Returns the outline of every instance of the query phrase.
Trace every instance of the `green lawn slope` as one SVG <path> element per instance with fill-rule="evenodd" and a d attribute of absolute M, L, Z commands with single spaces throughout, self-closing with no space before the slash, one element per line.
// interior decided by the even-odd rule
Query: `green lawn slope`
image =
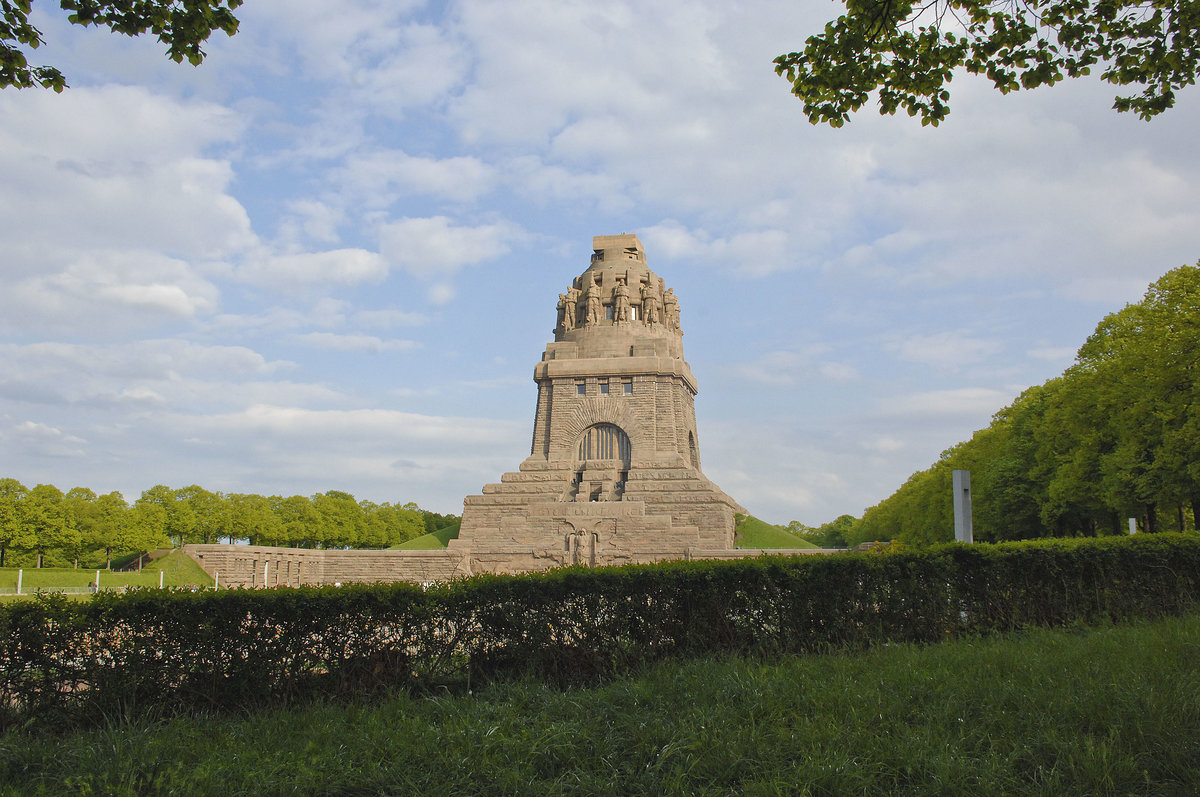
<path fill-rule="evenodd" d="M 817 548 L 814 544 L 792 534 L 781 527 L 767 523 L 751 516 L 738 516 L 738 521 L 735 527 L 735 547 L 761 549 L 782 549 Z"/>
<path fill-rule="evenodd" d="M 158 587 L 161 571 L 163 587 L 204 586 L 213 586 L 213 580 L 194 560 L 178 551 L 174 551 L 154 561 L 147 561 L 141 571 L 113 571 L 100 569 L 100 584 L 102 588 L 135 587 Z M 97 568 L 22 568 L 21 585 L 23 594 L 35 593 L 39 590 L 53 590 L 65 588 L 86 589 L 96 578 Z M 13 589 L 17 586 L 18 568 L 2 568 L 0 572 L 0 588 Z"/>
<path fill-rule="evenodd" d="M 432 532 L 391 547 L 396 550 L 422 550 L 446 548 L 449 540 L 457 538 L 459 533 L 461 521 L 459 521 Z"/>

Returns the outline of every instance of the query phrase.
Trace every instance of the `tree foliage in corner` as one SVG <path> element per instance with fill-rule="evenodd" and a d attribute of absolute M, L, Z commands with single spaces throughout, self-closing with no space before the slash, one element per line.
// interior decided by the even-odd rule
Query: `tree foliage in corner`
<path fill-rule="evenodd" d="M 953 525 L 951 480 L 953 469 L 971 470 L 976 541 L 994 541 L 1026 538 L 1125 534 L 1127 518 L 1136 518 L 1143 532 L 1200 530 L 1200 266 L 1174 268 L 1150 286 L 1143 300 L 1106 316 L 1078 352 L 1076 362 L 1061 376 L 1029 389 L 994 416 L 991 425 L 947 451 L 930 468 L 913 474 L 895 494 L 868 510 L 846 536 L 847 543 L 892 539 L 916 546 L 951 540 Z"/>
<path fill-rule="evenodd" d="M 949 112 L 949 83 L 956 68 L 987 76 L 1002 93 L 1053 84 L 1065 78 L 1086 75 L 1097 65 L 1102 79 L 1118 86 L 1142 87 L 1141 94 L 1117 97 L 1113 107 L 1148 119 L 1174 106 L 1176 91 L 1196 82 L 1200 45 L 1200 0 L 928 0 L 843 0 L 848 12 L 827 24 L 823 33 L 808 38 L 802 51 L 776 57 L 776 73 L 787 77 L 811 122 L 840 127 L 878 91 L 881 114 L 893 114 L 900 108 L 921 119 L 923 125 L 938 125 Z"/>
<path fill-rule="evenodd" d="M 134 36 L 151 33 L 167 46 L 167 56 L 178 63 L 185 59 L 194 66 L 200 64 L 206 55 L 201 47 L 213 31 L 221 30 L 232 37 L 240 25 L 233 12 L 244 0 L 60 0 L 59 6 L 68 13 L 71 24 L 103 26 L 116 33 Z M 61 92 L 67 85 L 64 75 L 54 66 L 31 66 L 23 49 L 35 49 L 45 43 L 41 31 L 29 21 L 32 0 L 0 0 L 0 88 L 12 86 L 20 88 L 39 86 Z"/>

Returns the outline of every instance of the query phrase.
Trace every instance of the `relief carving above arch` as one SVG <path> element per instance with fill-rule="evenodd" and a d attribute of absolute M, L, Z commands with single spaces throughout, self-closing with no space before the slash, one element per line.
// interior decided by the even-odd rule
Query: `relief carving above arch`
<path fill-rule="evenodd" d="M 603 423 L 611 423 L 623 431 L 629 438 L 633 457 L 653 449 L 653 442 L 644 426 L 637 420 L 630 402 L 620 400 L 589 398 L 581 401 L 567 414 L 562 417 L 562 423 L 551 440 L 550 458 L 558 460 L 574 460 L 579 439 L 589 427 Z"/>

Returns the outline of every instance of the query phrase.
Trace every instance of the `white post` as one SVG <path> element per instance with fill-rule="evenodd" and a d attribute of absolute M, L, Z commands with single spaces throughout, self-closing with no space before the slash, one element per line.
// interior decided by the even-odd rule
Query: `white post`
<path fill-rule="evenodd" d="M 1135 535 L 1137 532 L 1137 522 L 1136 518 L 1130 517 L 1128 520 L 1128 527 L 1130 535 Z"/>
<path fill-rule="evenodd" d="M 263 588 L 266 588 L 268 583 L 269 565 L 269 560 L 264 560 Z"/>
<path fill-rule="evenodd" d="M 214 589 L 219 589 L 219 571 L 214 571 Z"/>
<path fill-rule="evenodd" d="M 92 593 L 98 593 L 100 584 L 99 583 L 100 575 L 100 571 L 101 570 L 97 569 L 95 579 L 95 588 Z"/>
<path fill-rule="evenodd" d="M 973 543 L 973 526 L 970 473 L 968 470 L 954 470 L 952 475 L 955 534 L 956 542 Z"/>
<path fill-rule="evenodd" d="M 164 571 L 160 570 L 159 589 L 163 589 L 164 583 Z"/>
<path fill-rule="evenodd" d="M 23 569 L 18 569 L 18 575 L 16 593 L 18 595 L 22 594 L 22 587 Z"/>

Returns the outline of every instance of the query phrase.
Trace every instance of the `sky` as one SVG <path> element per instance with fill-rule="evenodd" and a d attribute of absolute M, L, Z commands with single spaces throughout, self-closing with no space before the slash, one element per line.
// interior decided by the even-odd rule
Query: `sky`
<path fill-rule="evenodd" d="M 435 3 L 372 0 L 246 0 L 237 36 L 211 38 L 202 66 L 174 65 L 152 37 L 132 39 L 69 25 L 52 3 L 34 6 L 46 43 L 30 60 L 60 67 L 72 88 L 0 92 L 0 478 L 121 492 L 131 501 L 154 484 L 284 496 L 332 490 L 449 513 L 528 456 L 536 396 L 532 370 L 552 336 L 558 295 L 588 264 L 594 234 L 638 233 L 650 266 L 679 295 L 686 357 L 698 381 L 699 448 L 705 474 L 761 519 L 815 525 L 876 505 L 1031 386 L 1060 374 L 1102 317 L 1137 299 L 1165 271 L 1200 260 L 1200 91 L 1181 91 L 1177 108 L 1149 123 L 1110 110 L 1117 88 L 1091 78 L 1004 97 L 982 78 L 955 76 L 949 118 L 937 129 L 867 107 L 842 129 L 811 126 L 771 59 L 799 47 L 842 7 L 830 2 L 487 0 Z"/>

